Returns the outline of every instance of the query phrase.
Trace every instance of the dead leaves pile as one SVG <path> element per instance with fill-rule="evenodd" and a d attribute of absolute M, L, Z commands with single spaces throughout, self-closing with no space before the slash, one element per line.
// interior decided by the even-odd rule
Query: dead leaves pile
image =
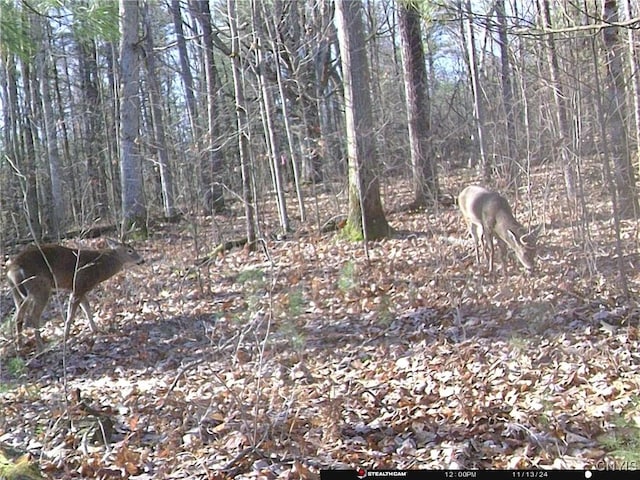
<path fill-rule="evenodd" d="M 31 453 L 47 478 L 314 478 L 320 468 L 596 468 L 616 463 L 610 435 L 638 427 L 640 372 L 638 313 L 631 304 L 619 302 L 612 271 L 587 272 L 577 251 L 569 263 L 562 247 L 570 242 L 564 229 L 548 229 L 539 274 L 528 279 L 512 265 L 507 275 L 490 276 L 474 263 L 472 250 L 457 211 L 448 210 L 433 214 L 396 214 L 388 216 L 399 236 L 364 247 L 327 236 L 310 235 L 267 243 L 267 252 L 233 251 L 199 267 L 191 260 L 199 256 L 189 230 L 171 226 L 146 245 L 147 265 L 109 283 L 93 296 L 102 332 L 93 339 L 79 321 L 65 357 L 59 343 L 43 356 L 31 360 L 21 377 L 2 368 L 0 444 Z M 59 322 L 55 319 L 44 329 L 50 339 L 61 339 Z M 637 292 L 638 277 L 630 278 Z"/>

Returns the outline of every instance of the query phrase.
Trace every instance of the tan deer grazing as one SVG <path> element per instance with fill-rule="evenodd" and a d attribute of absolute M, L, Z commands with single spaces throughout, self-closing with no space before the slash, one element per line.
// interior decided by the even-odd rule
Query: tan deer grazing
<path fill-rule="evenodd" d="M 131 246 L 111 240 L 107 240 L 111 248 L 98 250 L 74 249 L 52 244 L 37 245 L 31 246 L 7 261 L 7 273 L 16 307 L 14 319 L 19 338 L 23 328 L 26 315 L 34 329 L 38 351 L 43 344 L 39 331 L 39 323 L 41 315 L 53 290 L 66 290 L 71 292 L 65 323 L 65 341 L 68 336 L 70 326 L 79 305 L 84 312 L 92 332 L 97 332 L 92 311 L 86 296 L 96 285 L 110 278 L 122 270 L 126 264 L 140 264 L 145 261 Z"/>
<path fill-rule="evenodd" d="M 520 263 L 529 271 L 533 271 L 536 252 L 536 241 L 537 231 L 528 232 L 514 217 L 510 206 L 506 199 L 499 194 L 478 186 L 469 186 L 462 190 L 458 197 L 458 205 L 468 225 L 475 247 L 476 261 L 480 264 L 479 247 L 479 242 L 489 263 L 489 271 L 493 272 L 494 254 L 494 248 L 493 237 L 497 237 L 502 256 L 505 272 L 507 262 L 505 245 L 514 252 Z"/>

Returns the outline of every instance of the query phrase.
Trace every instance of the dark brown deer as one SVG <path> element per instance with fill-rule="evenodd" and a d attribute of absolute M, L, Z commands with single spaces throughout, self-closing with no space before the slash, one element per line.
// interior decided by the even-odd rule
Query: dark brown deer
<path fill-rule="evenodd" d="M 86 296 L 96 285 L 110 278 L 122 270 L 126 264 L 140 264 L 145 261 L 130 245 L 108 240 L 110 248 L 97 250 L 74 249 L 52 244 L 36 245 L 29 247 L 9 260 L 7 264 L 7 276 L 10 282 L 16 309 L 14 320 L 19 338 L 22 331 L 26 317 L 35 330 L 35 336 L 38 350 L 43 345 L 39 330 L 41 315 L 53 290 L 66 290 L 71 292 L 65 323 L 65 341 L 68 336 L 71 323 L 79 305 L 84 312 L 92 332 L 97 332 L 92 311 Z"/>

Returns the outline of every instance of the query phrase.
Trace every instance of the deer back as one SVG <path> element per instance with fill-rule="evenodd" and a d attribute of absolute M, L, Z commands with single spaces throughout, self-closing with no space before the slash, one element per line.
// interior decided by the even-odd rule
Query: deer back
<path fill-rule="evenodd" d="M 115 249 L 93 250 L 73 249 L 57 245 L 47 244 L 28 248 L 13 258 L 8 263 L 8 276 L 17 288 L 21 289 L 21 284 L 35 278 L 40 282 L 46 282 L 50 289 L 69 290 L 81 296 L 89 291 L 99 283 L 118 273 L 126 263 L 134 263 L 138 264 L 144 261 L 133 248 L 125 244 L 119 244 Z"/>

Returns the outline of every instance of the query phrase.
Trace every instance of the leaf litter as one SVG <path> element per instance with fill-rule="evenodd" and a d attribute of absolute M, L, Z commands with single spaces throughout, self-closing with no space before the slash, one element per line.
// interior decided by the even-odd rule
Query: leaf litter
<path fill-rule="evenodd" d="M 528 278 L 511 263 L 509 271 L 491 276 L 475 260 L 463 221 L 454 207 L 429 214 L 393 211 L 411 197 L 407 188 L 398 184 L 400 195 L 389 200 L 388 220 L 399 232 L 394 238 L 370 243 L 367 256 L 361 244 L 349 243 L 329 234 L 315 234 L 311 226 L 293 239 L 266 242 L 266 251 L 233 250 L 200 265 L 193 260 L 207 254 L 197 248 L 188 226 L 163 225 L 145 245 L 148 266 L 134 268 L 91 293 L 101 331 L 93 337 L 78 318 L 64 358 L 58 311 L 42 330 L 52 342 L 50 350 L 29 360 L 21 374 L 7 371 L 10 348 L 2 347 L 0 445 L 32 454 L 47 478 L 316 478 L 320 468 L 592 468 L 615 460 L 602 439 L 616 431 L 620 417 L 637 418 L 640 364 L 636 301 L 621 301 L 614 262 L 607 257 L 612 239 L 610 222 L 594 222 L 592 237 L 600 240 L 589 249 L 577 247 L 559 212 L 548 207 L 537 274 Z M 638 292 L 637 257 L 628 257 L 631 291 Z M 635 225 L 625 224 L 625 247 L 635 252 Z M 197 218 L 202 232 L 206 230 L 208 218 Z"/>

